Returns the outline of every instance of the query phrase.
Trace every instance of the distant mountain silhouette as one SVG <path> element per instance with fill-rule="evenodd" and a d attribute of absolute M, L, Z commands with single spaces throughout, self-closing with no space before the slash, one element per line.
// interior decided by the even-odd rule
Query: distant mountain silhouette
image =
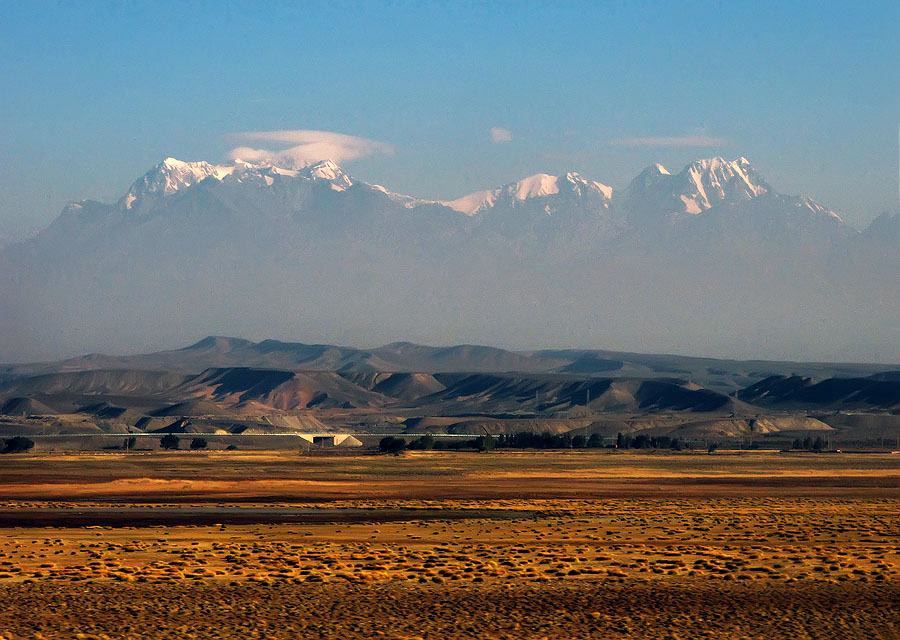
<path fill-rule="evenodd" d="M 298 168 L 246 164 L 218 165 L 167 158 L 137 180 L 117 203 L 72 202 L 52 224 L 33 239 L 0 250 L 0 362 L 27 361 L 86 351 L 122 351 L 183 342 L 202 333 L 318 336 L 320 341 L 386 343 L 407 336 L 434 343 L 477 342 L 520 346 L 575 344 L 620 349 L 814 360 L 900 361 L 900 225 L 897 214 L 883 214 L 862 234 L 811 198 L 780 194 L 745 160 L 701 159 L 674 173 L 653 164 L 621 192 L 572 172 L 557 176 L 542 174 L 444 203 L 414 198 L 354 179 L 330 161 Z M 305 363 L 308 368 L 384 371 L 395 365 L 401 347 L 364 352 L 272 341 L 252 347 L 258 358 L 247 367 Z M 445 354 L 428 353 L 428 362 L 444 361 L 443 370 L 459 369 L 462 362 L 483 362 L 477 370 L 527 370 L 528 363 L 500 352 L 471 354 L 456 346 Z M 218 354 L 207 366 L 227 366 L 230 355 L 251 349 L 240 341 L 218 344 L 213 337 L 190 350 Z M 400 362 L 414 362 L 413 347 Z"/>

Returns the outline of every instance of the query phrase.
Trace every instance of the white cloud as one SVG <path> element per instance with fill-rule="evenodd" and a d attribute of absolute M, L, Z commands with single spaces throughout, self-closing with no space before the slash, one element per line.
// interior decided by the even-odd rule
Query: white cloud
<path fill-rule="evenodd" d="M 629 137 L 610 140 L 609 144 L 633 147 L 702 147 L 725 146 L 729 145 L 730 141 L 721 137 L 715 137 L 704 135 L 685 135 L 686 136 L 650 137 Z"/>
<path fill-rule="evenodd" d="M 507 129 L 499 127 L 492 127 L 490 130 L 490 134 L 492 142 L 497 143 L 503 143 L 512 141 L 513 135 L 511 131 Z"/>
<path fill-rule="evenodd" d="M 229 159 L 257 163 L 265 162 L 285 167 L 299 167 L 325 160 L 331 160 L 339 164 L 366 156 L 377 154 L 393 155 L 394 147 L 387 143 L 333 132 L 313 130 L 276 130 L 234 133 L 227 136 L 230 140 L 255 145 L 234 147 L 228 154 Z M 266 148 L 256 148 L 256 145 L 265 145 Z"/>

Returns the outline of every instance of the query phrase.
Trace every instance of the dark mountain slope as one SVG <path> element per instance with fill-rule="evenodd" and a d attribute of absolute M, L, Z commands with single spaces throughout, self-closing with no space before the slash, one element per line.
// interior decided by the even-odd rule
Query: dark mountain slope
<path fill-rule="evenodd" d="M 882 411 L 900 411 L 900 381 L 887 376 L 883 379 L 878 376 L 863 378 L 831 378 L 817 382 L 813 379 L 797 376 L 786 378 L 782 376 L 772 376 L 738 392 L 737 397 L 743 401 L 762 406 L 781 407 L 807 407 L 841 409 L 858 409 Z"/>

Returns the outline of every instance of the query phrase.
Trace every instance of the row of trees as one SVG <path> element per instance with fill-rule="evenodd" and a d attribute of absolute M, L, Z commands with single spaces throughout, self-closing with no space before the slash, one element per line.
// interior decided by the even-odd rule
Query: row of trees
<path fill-rule="evenodd" d="M 174 434 L 170 433 L 162 437 L 160 441 L 160 446 L 165 449 L 170 450 L 175 450 L 179 449 L 180 443 L 180 439 Z M 190 450 L 198 450 L 207 448 L 208 444 L 206 438 L 196 437 L 191 440 L 190 445 Z"/>
<path fill-rule="evenodd" d="M 35 444 L 31 439 L 25 437 L 18 436 L 0 441 L 0 454 L 20 453 L 29 451 L 34 448 Z M 173 449 L 179 449 L 180 439 L 174 434 L 167 434 L 161 438 L 160 443 L 161 447 L 168 450 Z M 196 437 L 190 441 L 190 449 L 195 450 L 203 449 L 207 448 L 208 444 L 206 438 Z M 130 450 L 135 448 L 136 440 L 133 436 L 125 439 L 120 449 Z"/>
<path fill-rule="evenodd" d="M 408 443 L 403 437 L 387 436 L 381 439 L 379 443 L 379 450 L 383 453 L 398 454 L 405 450 L 451 450 L 472 449 L 480 451 L 491 451 L 497 448 L 497 439 L 490 435 L 481 436 L 470 439 L 456 439 L 452 441 L 436 440 L 432 435 L 424 435 Z"/>
<path fill-rule="evenodd" d="M 670 449 L 679 451 L 689 447 L 688 443 L 676 437 L 639 435 L 634 437 L 619 433 L 615 445 L 605 445 L 602 436 L 593 433 L 589 438 L 583 435 L 555 434 L 544 432 L 521 431 L 513 434 L 501 434 L 497 436 L 486 435 L 468 439 L 459 438 L 449 441 L 436 439 L 430 435 L 422 436 L 410 442 L 401 437 L 387 436 L 380 441 L 379 448 L 383 453 L 398 453 L 404 449 L 417 450 L 449 450 L 472 449 L 483 451 L 489 451 L 495 449 L 565 449 L 598 448 L 641 449 Z M 718 443 L 708 443 L 707 450 L 712 453 L 718 447 Z"/>
<path fill-rule="evenodd" d="M 381 440 L 380 447 L 382 452 L 396 453 L 405 449 L 416 450 L 451 450 L 472 449 L 487 451 L 495 449 L 564 449 L 575 448 L 664 449 L 679 451 L 687 449 L 705 448 L 710 454 L 719 448 L 719 443 L 714 441 L 687 441 L 677 437 L 663 436 L 652 436 L 644 434 L 632 435 L 618 433 L 615 445 L 605 444 L 603 438 L 596 433 L 587 438 L 583 435 L 555 434 L 543 432 L 522 431 L 514 434 L 486 435 L 468 439 L 458 438 L 451 441 L 437 440 L 431 435 L 422 436 L 410 442 L 398 437 L 389 436 Z M 826 450 L 829 444 L 821 437 L 807 437 L 803 439 L 795 439 L 792 444 L 792 449 L 819 452 Z M 745 447 L 752 450 L 760 448 L 759 442 L 752 441 Z"/>
<path fill-rule="evenodd" d="M 523 431 L 512 434 L 503 434 L 498 437 L 498 447 L 502 448 L 553 449 L 580 448 L 600 448 L 604 446 L 602 437 L 597 434 L 593 434 L 588 438 L 582 435 L 560 434 L 554 434 L 547 432 L 538 433 L 529 431 Z"/>
<path fill-rule="evenodd" d="M 617 433 L 616 447 L 622 449 L 670 449 L 678 451 L 688 448 L 687 443 L 678 437 L 658 436 L 651 436 L 644 434 L 640 434 L 635 436 L 619 433 Z"/>
<path fill-rule="evenodd" d="M 820 452 L 826 449 L 826 443 L 821 436 L 814 438 L 808 436 L 801 440 L 798 438 L 793 440 L 792 447 L 793 450 L 804 450 Z"/>

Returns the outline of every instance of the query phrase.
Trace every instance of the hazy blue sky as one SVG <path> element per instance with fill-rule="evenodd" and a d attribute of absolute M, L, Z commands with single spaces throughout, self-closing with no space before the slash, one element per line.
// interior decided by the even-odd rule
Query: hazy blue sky
<path fill-rule="evenodd" d="M 332 130 L 393 145 L 394 155 L 379 154 L 346 163 L 350 174 L 417 196 L 447 199 L 537 173 L 573 170 L 620 188 L 646 165 L 657 160 L 675 170 L 696 157 L 745 155 L 780 192 L 811 194 L 860 228 L 882 210 L 897 207 L 897 144 L 900 113 L 900 2 L 728 2 L 354 3 L 84 2 L 0 2 L 0 234 L 17 236 L 50 222 L 68 199 L 116 200 L 134 179 L 165 156 L 221 161 L 234 143 L 224 138 L 227 133 L 284 129 Z M 634 138 L 682 138 L 635 146 Z"/>

